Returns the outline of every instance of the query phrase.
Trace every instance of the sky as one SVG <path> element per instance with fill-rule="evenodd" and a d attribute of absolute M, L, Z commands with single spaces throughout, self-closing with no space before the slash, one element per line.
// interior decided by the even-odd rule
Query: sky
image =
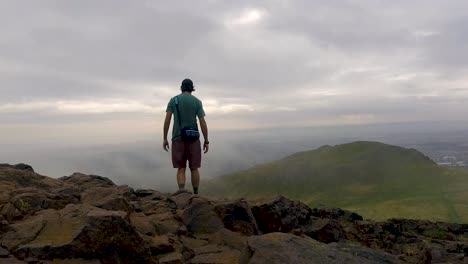
<path fill-rule="evenodd" d="M 63 145 L 127 142 L 149 137 L 160 138 L 167 101 L 178 92 L 183 78 L 191 78 L 196 86 L 194 94 L 203 101 L 210 131 L 249 130 L 261 128 L 284 128 L 405 122 L 468 121 L 468 1 L 442 0 L 393 1 L 365 0 L 320 1 L 306 0 L 225 1 L 217 0 L 195 1 L 123 1 L 117 0 L 31 1 L 1 0 L 0 6 L 0 137 L 3 145 L 22 146 L 39 143 Z"/>

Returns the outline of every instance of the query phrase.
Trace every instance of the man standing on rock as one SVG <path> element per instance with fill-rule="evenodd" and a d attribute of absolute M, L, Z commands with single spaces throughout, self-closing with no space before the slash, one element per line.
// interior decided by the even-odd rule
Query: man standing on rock
<path fill-rule="evenodd" d="M 205 118 L 205 113 L 201 101 L 191 94 L 195 90 L 192 80 L 188 79 L 183 79 L 181 87 L 181 93 L 169 101 L 166 111 L 166 117 L 164 123 L 164 138 L 163 147 L 167 152 L 169 148 L 169 143 L 167 139 L 170 124 L 173 113 L 174 115 L 174 120 L 172 136 L 172 159 L 173 167 L 177 169 L 177 182 L 179 187 L 179 191 L 185 190 L 185 174 L 188 161 L 191 174 L 191 178 L 194 194 L 198 194 L 200 178 L 199 168 L 201 167 L 201 143 L 199 139 L 198 127 L 196 118 L 198 117 L 204 138 L 203 150 L 206 154 L 209 149 L 208 130 Z"/>

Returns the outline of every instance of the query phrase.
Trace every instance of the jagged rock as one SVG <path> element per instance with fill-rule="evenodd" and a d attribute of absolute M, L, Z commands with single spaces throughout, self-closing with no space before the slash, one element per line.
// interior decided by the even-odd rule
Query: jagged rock
<path fill-rule="evenodd" d="M 182 254 L 177 252 L 173 252 L 166 255 L 161 256 L 159 259 L 159 264 L 183 264 L 184 261 L 183 258 Z"/>
<path fill-rule="evenodd" d="M 26 262 L 21 261 L 16 258 L 12 257 L 7 257 L 9 258 L 0 258 L 0 264 L 26 264 Z"/>
<path fill-rule="evenodd" d="M 463 263 L 464 257 L 466 256 L 468 262 L 468 242 L 452 242 L 438 241 L 438 243 L 434 243 L 430 245 L 430 252 L 431 258 L 432 263 L 442 263 L 446 262 L 453 263 Z"/>
<path fill-rule="evenodd" d="M 187 191 L 183 191 L 185 192 L 179 192 L 168 197 L 167 200 L 168 201 L 176 205 L 174 209 L 185 209 L 190 203 L 191 199 L 193 196 L 193 194 Z"/>
<path fill-rule="evenodd" d="M 149 241 L 149 245 L 151 252 L 152 255 L 155 256 L 173 252 L 175 249 L 173 244 L 167 235 L 162 235 L 164 236 L 159 236 L 151 237 Z"/>
<path fill-rule="evenodd" d="M 137 197 L 142 198 L 155 195 L 155 194 L 159 194 L 159 192 L 153 190 L 147 189 L 137 189 L 134 193 Z"/>
<path fill-rule="evenodd" d="M 182 219 L 188 230 L 193 233 L 213 233 L 220 230 L 224 228 L 224 224 L 215 212 L 214 209 L 214 205 L 209 201 L 203 198 L 197 198 L 192 198 L 189 206 L 184 210 L 182 215 Z"/>
<path fill-rule="evenodd" d="M 137 231 L 143 234 L 148 236 L 152 236 L 156 233 L 156 229 L 155 225 L 145 214 L 141 213 L 132 213 L 129 217 L 131 225 L 135 227 Z"/>
<path fill-rule="evenodd" d="M 0 247 L 0 258 L 7 258 L 9 255 L 9 251 L 6 249 L 2 247 Z"/>
<path fill-rule="evenodd" d="M 381 263 L 378 260 L 381 254 L 380 252 L 373 252 L 364 256 L 360 256 L 350 252 L 342 251 L 325 244 L 310 239 L 298 237 L 290 234 L 280 233 L 271 233 L 260 236 L 253 236 L 248 239 L 247 246 L 241 257 L 240 263 L 247 263 L 251 264 L 264 263 L 272 264 L 279 263 L 284 263 L 311 264 L 315 263 L 319 264 L 344 263 L 354 264 Z M 392 262 L 386 263 L 399 263 L 396 259 Z"/>
<path fill-rule="evenodd" d="M 290 200 L 285 197 L 280 196 L 269 203 L 253 207 L 252 211 L 258 225 L 259 230 L 264 233 L 277 232 L 287 232 L 305 225 L 309 224 L 312 212 L 310 208 L 302 202 Z"/>
<path fill-rule="evenodd" d="M 40 264 L 40 260 L 34 257 L 29 257 L 25 259 L 24 258 L 24 262 L 28 263 L 29 264 Z"/>
<path fill-rule="evenodd" d="M 9 222 L 6 220 L 1 220 L 0 223 L 0 238 L 5 232 L 9 231 Z"/>
<path fill-rule="evenodd" d="M 48 261 L 41 261 L 40 264 L 100 264 L 102 263 L 98 260 L 77 259 L 76 259 L 54 259 L 56 260 Z"/>
<path fill-rule="evenodd" d="M 0 245 L 4 246 L 10 250 L 14 250 L 20 246 L 20 245 L 28 243 L 36 238 L 39 233 L 45 226 L 46 222 L 41 215 L 33 218 L 26 221 L 10 225 L 11 231 L 7 232 L 0 240 Z"/>
<path fill-rule="evenodd" d="M 143 213 L 134 213 L 130 214 L 130 220 L 131 224 L 135 227 L 137 231 L 145 235 L 152 236 L 156 234 L 161 235 L 174 234 L 179 233 L 184 226 L 180 220 L 167 208 L 163 209 L 165 210 L 160 210 L 160 213 L 153 214 L 147 215 Z"/>
<path fill-rule="evenodd" d="M 356 213 L 345 210 L 339 209 L 341 208 L 335 208 L 321 207 L 319 208 L 314 208 L 311 210 L 312 216 L 322 218 L 334 219 L 348 221 L 354 221 L 363 220 L 363 217 Z"/>
<path fill-rule="evenodd" d="M 188 262 L 191 264 L 210 264 L 214 263 L 219 264 L 238 264 L 240 259 L 240 251 L 227 248 L 219 248 L 215 251 L 217 252 L 212 252 L 204 253 L 197 255 Z"/>
<path fill-rule="evenodd" d="M 433 222 L 425 220 L 394 219 L 390 219 L 388 222 L 396 225 L 400 232 L 411 232 L 433 238 L 433 239 L 456 240 L 459 236 L 464 237 L 462 236 L 468 237 L 468 224 L 442 223 L 444 222 Z"/>
<path fill-rule="evenodd" d="M 79 173 L 75 173 L 70 176 L 65 176 L 58 179 L 66 183 L 69 183 L 84 190 L 95 187 L 112 187 L 116 186 L 111 180 L 105 177 L 94 175 L 87 175 Z"/>
<path fill-rule="evenodd" d="M 269 264 L 280 263 L 285 256 L 285 263 L 341 263 L 397 263 L 396 258 L 407 263 L 462 263 L 468 254 L 468 225 L 401 219 L 378 222 L 364 220 L 357 214 L 336 208 L 308 208 L 305 204 L 282 197 L 262 205 L 250 207 L 248 201 L 215 201 L 186 192 L 166 194 L 151 190 L 134 190 L 126 186 L 117 186 L 108 179 L 100 176 L 77 174 L 59 179 L 54 179 L 37 174 L 32 171 L 0 166 L 0 263 L 60 263 L 64 264 L 93 263 L 237 263 L 241 260 Z M 263 232 L 273 232 L 268 235 L 254 236 Z M 289 234 L 276 234 L 278 230 Z M 320 243 L 310 237 L 327 243 Z"/>
<path fill-rule="evenodd" d="M 207 254 L 214 253 L 219 253 L 226 250 L 230 250 L 229 249 L 228 247 L 212 244 L 207 244 L 207 245 L 200 247 L 195 248 L 194 250 L 194 254 L 197 255 Z"/>
<path fill-rule="evenodd" d="M 94 187 L 85 190 L 81 195 L 81 199 L 82 203 L 92 205 L 104 209 L 112 211 L 124 211 L 129 213 L 133 211 L 133 208 L 128 201 L 124 196 L 125 192 L 126 193 L 130 191 L 124 187 L 123 189 L 117 188 Z"/>
<path fill-rule="evenodd" d="M 157 214 L 161 214 L 171 212 L 176 209 L 171 207 L 172 204 L 166 201 L 155 201 L 151 200 L 142 202 L 141 201 L 139 207 L 144 214 L 148 215 Z"/>
<path fill-rule="evenodd" d="M 28 170 L 19 170 L 14 168 L 4 167 L 0 167 L 0 187 L 5 187 L 4 191 L 9 192 L 18 188 L 31 187 L 38 188 L 46 190 L 52 190 L 60 187 L 64 184 L 60 180 L 40 175 Z"/>
<path fill-rule="evenodd" d="M 344 238 L 344 231 L 342 226 L 340 222 L 334 219 L 320 218 L 315 220 L 310 224 L 304 228 L 304 233 L 308 236 L 316 240 L 324 243 L 328 243 L 337 242 Z"/>
<path fill-rule="evenodd" d="M 375 249 L 371 249 L 366 247 L 359 246 L 355 244 L 349 243 L 333 243 L 328 245 L 340 251 L 347 252 L 355 256 L 363 257 L 372 261 L 376 261 L 378 263 L 383 263 L 381 264 L 389 263 L 387 264 L 393 263 L 397 263 L 399 262 L 396 257 L 390 254 L 386 253 L 382 251 L 376 251 Z"/>
<path fill-rule="evenodd" d="M 221 229 L 221 230 L 215 233 L 210 236 L 208 241 L 212 244 L 223 245 L 240 251 L 244 249 L 246 245 L 248 237 L 244 235 L 239 234 L 226 229 Z"/>
<path fill-rule="evenodd" d="M 208 245 L 208 241 L 184 236 L 182 237 L 181 238 L 182 248 L 182 252 L 185 260 L 186 259 L 190 259 L 194 257 L 195 255 L 195 249 Z"/>
<path fill-rule="evenodd" d="M 259 232 L 255 218 L 247 201 L 243 200 L 239 200 L 234 202 L 221 204 L 216 206 L 215 210 L 220 217 L 224 223 L 224 227 L 232 231 L 241 233 L 247 235 L 257 235 Z"/>
<path fill-rule="evenodd" d="M 33 170 L 32 166 L 22 163 L 14 165 L 6 164 L 0 164 L 0 167 L 5 168 L 11 168 L 13 169 L 27 171 L 34 172 L 34 168 Z"/>
<path fill-rule="evenodd" d="M 12 194 L 15 196 L 11 199 L 11 203 L 23 214 L 31 214 L 38 211 L 43 209 L 47 209 L 49 203 L 48 202 L 47 194 L 43 191 L 36 188 L 29 187 L 27 188 L 21 188 L 14 192 L 18 192 L 20 194 Z"/>
<path fill-rule="evenodd" d="M 1 208 L 0 214 L 9 221 L 22 218 L 23 215 L 22 214 L 13 204 L 9 203 L 8 203 L 4 205 L 3 204 L 2 210 Z"/>
<path fill-rule="evenodd" d="M 76 189 L 70 188 L 59 188 L 55 190 L 46 190 L 33 187 L 24 187 L 22 188 L 18 188 L 10 193 L 11 198 L 10 201 L 14 206 L 17 209 L 24 215 L 32 214 L 40 210 L 45 209 L 60 209 L 64 208 L 67 204 L 74 203 L 74 204 L 79 203 L 79 195 L 76 191 Z"/>
<path fill-rule="evenodd" d="M 13 250 L 15 255 L 21 258 L 34 257 L 41 259 L 89 258 L 110 259 L 118 259 L 127 263 L 137 263 L 145 259 L 147 249 L 142 239 L 128 223 L 125 219 L 127 214 L 121 211 L 109 211 L 87 205 L 70 205 L 62 210 L 44 210 L 38 215 L 30 219 L 25 228 L 17 228 L 15 233 L 6 233 L 14 238 L 26 230 L 31 229 L 30 235 L 25 238 L 20 236 L 21 240 L 17 239 L 6 245 Z M 6 242 L 4 237 L 1 242 Z"/>

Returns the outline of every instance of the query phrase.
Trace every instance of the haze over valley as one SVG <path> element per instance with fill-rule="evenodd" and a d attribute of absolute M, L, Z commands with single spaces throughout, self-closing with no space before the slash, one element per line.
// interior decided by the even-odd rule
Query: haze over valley
<path fill-rule="evenodd" d="M 324 145 L 336 145 L 360 140 L 381 142 L 416 149 L 425 154 L 435 161 L 449 155 L 453 156 L 466 157 L 466 142 L 468 142 L 468 127 L 459 123 L 439 123 L 389 124 L 358 126 L 318 127 L 283 129 L 263 129 L 247 131 L 213 131 L 212 136 L 212 149 L 204 158 L 202 171 L 204 179 L 211 178 L 245 169 L 261 163 L 277 160 L 297 152 L 311 150 Z M 118 183 L 141 188 L 152 188 L 165 191 L 174 191 L 175 173 L 170 162 L 170 155 L 162 150 L 160 135 L 155 135 L 153 139 L 143 136 L 133 139 L 123 138 L 121 143 L 97 144 L 77 144 L 73 142 L 54 142 L 19 144 L 1 144 L 0 161 L 10 163 L 24 162 L 32 165 L 38 173 L 55 177 L 59 177 L 79 172 L 106 176 Z"/>

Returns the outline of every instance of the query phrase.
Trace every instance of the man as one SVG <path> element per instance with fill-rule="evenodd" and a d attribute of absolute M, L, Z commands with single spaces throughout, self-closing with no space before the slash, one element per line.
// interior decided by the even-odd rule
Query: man
<path fill-rule="evenodd" d="M 166 117 L 164 123 L 164 138 L 163 147 L 167 152 L 169 148 L 169 143 L 167 139 L 170 124 L 173 113 L 174 115 L 174 121 L 172 135 L 172 159 L 173 167 L 177 169 L 177 182 L 179 187 L 179 191 L 185 190 L 185 174 L 188 160 L 191 176 L 191 180 L 194 194 L 198 194 L 199 190 L 200 175 L 199 170 L 201 166 L 201 143 L 199 139 L 192 141 L 183 141 L 181 137 L 181 128 L 186 127 L 194 130 L 198 130 L 196 117 L 198 117 L 204 138 L 203 150 L 206 154 L 209 149 L 208 130 L 205 118 L 205 113 L 203 109 L 202 102 L 191 93 L 195 90 L 192 80 L 188 79 L 183 79 L 181 87 L 181 94 L 171 99 L 168 104 L 166 111 Z"/>

